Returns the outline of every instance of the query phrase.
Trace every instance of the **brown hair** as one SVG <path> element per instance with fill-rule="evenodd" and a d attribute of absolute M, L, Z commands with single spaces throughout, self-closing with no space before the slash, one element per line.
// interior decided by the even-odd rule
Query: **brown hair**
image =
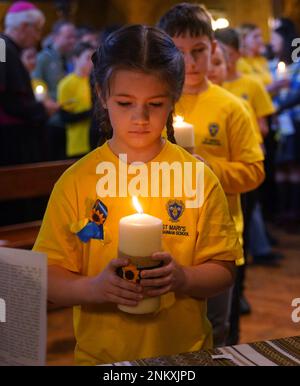
<path fill-rule="evenodd" d="M 184 83 L 184 60 L 181 53 L 176 47 L 170 37 L 162 31 L 154 27 L 150 27 L 141 25 L 132 25 L 121 29 L 111 34 L 103 43 L 94 54 L 92 59 L 94 64 L 94 83 L 99 86 L 101 93 L 101 98 L 105 101 L 109 93 L 109 82 L 112 76 L 117 70 L 124 69 L 129 69 L 159 76 L 167 85 L 174 104 L 178 101 L 181 95 Z M 107 110 L 103 106 L 98 97 L 101 138 L 100 145 L 112 137 L 113 131 Z M 172 111 L 167 121 L 167 130 L 168 138 L 171 142 L 176 143 L 174 135 L 173 122 L 173 113 Z"/>
<path fill-rule="evenodd" d="M 241 43 L 239 34 L 236 29 L 230 28 L 227 28 L 223 29 L 219 29 L 215 31 L 215 37 L 218 41 L 223 43 L 223 44 L 232 48 L 239 52 L 240 50 Z"/>
<path fill-rule="evenodd" d="M 193 37 L 197 37 L 205 35 L 211 40 L 215 39 L 214 38 L 214 34 L 212 26 L 212 17 L 203 5 L 187 3 L 180 3 L 171 8 L 160 20 L 158 24 L 158 27 L 165 31 L 172 37 L 189 34 Z"/>

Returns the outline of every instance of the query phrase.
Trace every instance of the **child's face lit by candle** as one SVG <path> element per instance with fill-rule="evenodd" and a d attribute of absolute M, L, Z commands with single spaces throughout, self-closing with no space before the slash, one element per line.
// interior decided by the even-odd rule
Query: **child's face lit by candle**
<path fill-rule="evenodd" d="M 108 111 L 113 129 L 113 134 L 112 143 L 119 149 L 125 152 L 132 150 L 140 150 L 146 148 L 160 146 L 161 140 L 161 134 L 166 124 L 168 117 L 172 110 L 172 100 L 167 86 L 158 76 L 141 72 L 125 70 L 118 70 L 112 77 L 110 81 L 110 93 L 105 101 L 105 105 Z"/>
<path fill-rule="evenodd" d="M 212 54 L 215 48 L 215 43 L 213 42 L 206 36 L 193 37 L 188 34 L 184 35 L 180 35 L 172 38 L 174 42 L 177 47 L 183 54 L 185 62 L 185 87 L 191 87 L 196 86 L 202 83 L 208 72 Z"/>

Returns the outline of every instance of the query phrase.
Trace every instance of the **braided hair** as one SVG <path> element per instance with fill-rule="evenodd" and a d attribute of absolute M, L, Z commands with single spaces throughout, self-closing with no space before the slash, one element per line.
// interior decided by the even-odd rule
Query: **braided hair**
<path fill-rule="evenodd" d="M 94 66 L 93 75 L 96 95 L 100 89 L 100 94 L 96 100 L 96 112 L 99 123 L 100 131 L 100 145 L 112 138 L 113 130 L 107 109 L 105 109 L 102 102 L 106 100 L 110 92 L 110 80 L 113 74 L 118 70 L 123 69 L 139 71 L 149 74 L 154 74 L 160 77 L 167 84 L 170 95 L 172 99 L 173 105 L 178 101 L 181 95 L 184 83 L 184 60 L 182 55 L 168 35 L 157 28 L 140 25 L 132 25 L 118 30 L 111 34 L 102 44 L 94 54 L 92 58 Z M 173 122 L 173 114 L 170 114 L 166 123 L 168 139 L 173 143 L 176 143 L 174 135 Z"/>

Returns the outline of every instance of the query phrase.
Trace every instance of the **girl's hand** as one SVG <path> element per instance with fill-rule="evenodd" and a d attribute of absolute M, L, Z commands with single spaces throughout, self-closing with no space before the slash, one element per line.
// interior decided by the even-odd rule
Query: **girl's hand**
<path fill-rule="evenodd" d="M 160 252 L 152 255 L 152 259 L 156 261 L 161 261 L 165 264 L 161 267 L 156 269 L 142 271 L 141 275 L 142 279 L 140 283 L 144 289 L 144 293 L 146 296 L 153 297 L 159 296 L 165 294 L 169 292 L 175 292 L 180 289 L 182 290 L 184 288 L 186 281 L 186 277 L 184 272 L 184 268 L 177 263 L 168 252 Z"/>
<path fill-rule="evenodd" d="M 116 273 L 116 269 L 128 266 L 128 260 L 124 259 L 113 259 L 107 266 L 101 274 L 91 279 L 91 290 L 92 302 L 97 304 L 108 303 L 113 303 L 126 306 L 137 306 L 139 301 L 143 299 L 142 288 L 139 284 L 132 283 L 121 278 Z"/>

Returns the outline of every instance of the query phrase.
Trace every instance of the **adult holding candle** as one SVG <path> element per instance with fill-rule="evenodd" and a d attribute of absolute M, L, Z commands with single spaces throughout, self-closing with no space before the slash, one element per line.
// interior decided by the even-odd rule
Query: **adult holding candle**
<path fill-rule="evenodd" d="M 6 48 L 6 62 L 0 62 L 0 166 L 39 161 L 41 144 L 37 143 L 38 133 L 43 125 L 51 114 L 58 110 L 57 104 L 47 100 L 43 103 L 36 102 L 32 89 L 30 77 L 21 59 L 22 50 L 36 45 L 41 37 L 41 30 L 44 24 L 45 18 L 41 11 L 34 4 L 24 1 L 17 1 L 10 6 L 5 17 L 5 31 L 0 37 L 5 40 Z"/>
<path fill-rule="evenodd" d="M 29 75 L 21 60 L 21 50 L 36 45 L 40 37 L 40 32 L 44 22 L 44 16 L 34 4 L 27 2 L 14 2 L 8 10 L 4 20 L 5 28 L 4 34 L 0 34 L 0 38 L 4 40 L 6 52 L 6 62 L 0 61 L 0 166 L 37 162 L 43 160 L 45 151 L 42 146 L 42 132 L 44 124 L 50 115 L 59 108 L 50 102 L 39 103 L 35 99 Z M 26 211 L 26 202 L 15 203 L 5 202 L 0 204 L 0 224 L 5 225 L 18 223 L 24 221 L 29 217 L 32 222 L 32 207 Z"/>
<path fill-rule="evenodd" d="M 298 220 L 300 211 L 299 199 L 300 189 L 300 162 L 299 158 L 300 150 L 300 118 L 299 109 L 296 104 L 299 93 L 300 81 L 300 63 L 294 63 L 292 59 L 293 49 L 292 43 L 297 36 L 296 28 L 293 22 L 288 19 L 283 18 L 277 20 L 275 27 L 272 32 L 272 47 L 275 54 L 275 59 L 271 64 L 273 76 L 275 80 L 274 85 L 282 83 L 281 87 L 274 87 L 273 97 L 274 103 L 279 111 L 278 115 L 273 119 L 273 126 L 279 135 L 276 158 L 276 167 L 275 178 L 277 185 L 278 196 L 277 201 L 278 221 L 289 228 L 294 228 Z"/>
<path fill-rule="evenodd" d="M 30 77 L 36 67 L 37 61 L 37 51 L 35 47 L 29 47 L 29 48 L 22 50 L 21 60 L 30 75 Z M 48 95 L 48 89 L 46 83 L 39 79 L 32 78 L 34 79 L 31 80 L 32 86 L 32 87 L 35 97 L 38 102 L 41 102 L 46 101 L 45 100 Z"/>
<path fill-rule="evenodd" d="M 48 254 L 49 264 L 48 300 L 58 305 L 75 306 L 74 321 L 77 342 L 76 359 L 78 364 L 98 364 L 191 351 L 211 346 L 211 329 L 206 317 L 206 298 L 221 292 L 233 283 L 234 261 L 242 255 L 235 229 L 229 214 L 225 196 L 215 175 L 204 165 L 178 146 L 162 138 L 163 127 L 168 126 L 168 138 L 174 142 L 174 134 L 172 125 L 174 104 L 179 98 L 183 86 L 184 66 L 182 56 L 168 36 L 158 29 L 138 25 L 123 28 L 111 35 L 96 52 L 93 58 L 100 108 L 103 136 L 108 141 L 70 168 L 55 186 L 35 248 Z M 118 184 L 125 153 L 129 164 L 149 170 L 153 162 L 165 165 L 179 163 L 182 167 L 188 163 L 193 167 L 188 169 L 195 184 L 199 183 L 199 167 L 203 171 L 203 202 L 192 208 L 188 207 L 186 192 L 180 197 L 175 196 L 176 180 L 174 173 L 170 173 L 170 194 L 165 198 L 161 193 L 163 188 L 159 182 L 159 195 L 151 195 L 152 180 L 147 173 L 148 193 L 135 184 L 135 176 L 128 176 L 128 191 L 117 196 L 115 189 Z M 122 311 L 117 307 L 138 307 L 148 298 L 155 299 L 161 299 L 159 308 L 150 313 L 137 315 Z M 131 203 L 134 189 L 145 214 L 136 214 Z M 106 168 L 115 171 L 112 178 L 103 183 L 98 174 L 106 176 Z M 163 228 L 162 247 L 160 243 L 162 224 Z M 140 281 L 135 284 L 133 275 Z"/>

